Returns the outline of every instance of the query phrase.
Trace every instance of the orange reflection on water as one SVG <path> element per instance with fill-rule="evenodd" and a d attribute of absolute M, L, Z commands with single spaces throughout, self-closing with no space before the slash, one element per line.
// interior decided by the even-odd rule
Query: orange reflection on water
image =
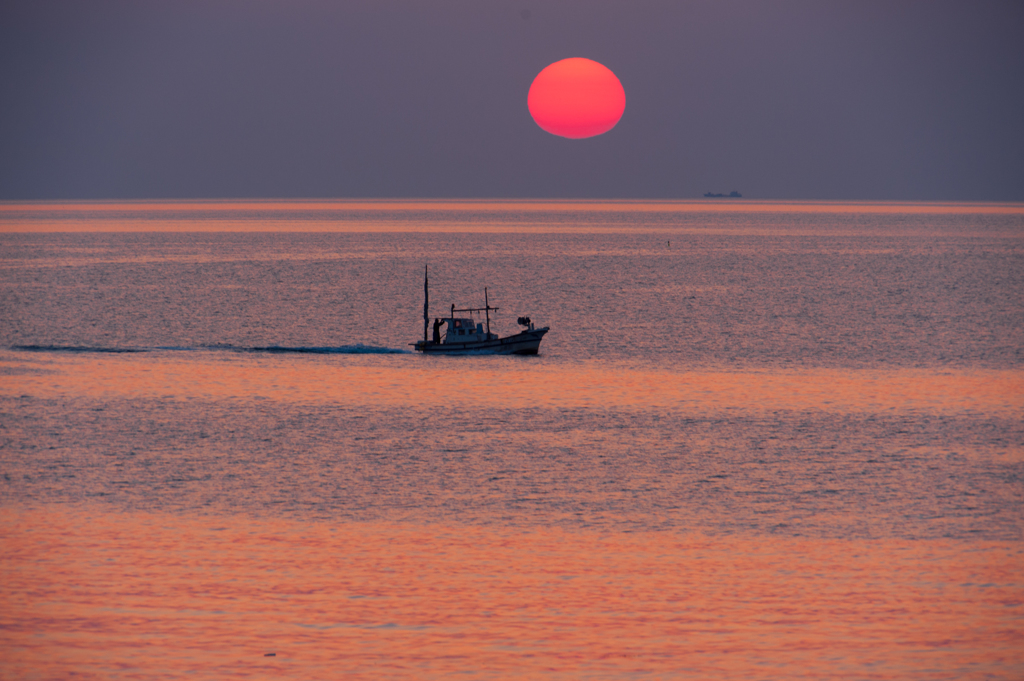
<path fill-rule="evenodd" d="M 95 506 L 0 510 L 3 559 L 0 563 L 0 668 L 6 678 L 137 675 L 162 677 L 445 678 L 464 673 L 473 678 L 630 678 L 637 674 L 699 678 L 946 678 L 1015 677 L 1024 669 L 1020 544 L 995 542 L 897 541 L 884 542 L 656 533 L 611 534 L 543 528 L 510 532 L 474 527 L 376 523 L 328 525 L 227 517 L 200 518 L 153 514 L 123 515 Z"/>
<path fill-rule="evenodd" d="M 735 409 L 750 411 L 817 410 L 848 413 L 893 410 L 933 413 L 982 414 L 1016 418 L 1024 411 L 1024 372 L 1017 370 L 972 369 L 929 370 L 917 369 L 799 369 L 776 371 L 651 371 L 622 362 L 597 361 L 555 365 L 516 358 L 443 358 L 391 355 L 387 359 L 340 355 L 252 354 L 238 355 L 226 352 L 157 352 L 114 354 L 93 353 L 32 355 L 22 352 L 0 351 L 0 367 L 7 371 L 0 393 L 12 396 L 56 397 L 198 399 L 266 399 L 293 402 L 421 407 L 441 400 L 448 407 L 516 408 L 535 407 L 572 408 L 656 408 L 701 412 Z"/>
<path fill-rule="evenodd" d="M 0 232 L 461 232 L 514 232 L 679 231 L 681 227 L 670 219 L 705 214 L 742 216 L 755 214 L 832 215 L 996 215 L 1024 217 L 1024 203 L 737 200 L 657 200 L 417 199 L 287 200 L 279 199 L 251 200 L 214 199 L 210 200 L 181 200 L 0 202 Z M 698 232 L 734 231 L 720 226 L 698 225 Z M 886 233 L 902 232 L 905 228 L 899 222 L 887 225 Z M 668 225 L 647 219 L 656 213 L 670 220 Z M 767 232 L 780 233 L 781 225 L 771 225 Z M 748 225 L 738 231 L 749 231 Z"/>

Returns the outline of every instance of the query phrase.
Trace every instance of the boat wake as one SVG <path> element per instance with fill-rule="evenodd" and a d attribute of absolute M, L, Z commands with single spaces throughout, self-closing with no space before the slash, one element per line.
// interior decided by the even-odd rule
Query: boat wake
<path fill-rule="evenodd" d="M 296 347 L 276 346 L 241 348 L 235 348 L 235 351 L 255 353 L 292 354 L 412 354 L 409 350 L 355 344 L 346 346 L 332 347 Z"/>
<path fill-rule="evenodd" d="M 222 344 L 191 347 L 171 346 L 141 347 L 109 347 L 46 345 L 12 345 L 11 350 L 32 352 L 120 354 L 127 353 L 170 352 L 226 352 L 247 353 L 345 355 L 362 354 L 412 354 L 408 350 L 359 344 L 331 347 L 319 347 L 259 346 L 251 347 Z"/>
<path fill-rule="evenodd" d="M 102 347 L 70 346 L 42 345 L 13 345 L 9 349 L 18 351 L 41 352 L 87 353 L 101 353 L 112 354 L 135 353 L 147 352 L 150 349 L 142 348 L 124 348 Z"/>

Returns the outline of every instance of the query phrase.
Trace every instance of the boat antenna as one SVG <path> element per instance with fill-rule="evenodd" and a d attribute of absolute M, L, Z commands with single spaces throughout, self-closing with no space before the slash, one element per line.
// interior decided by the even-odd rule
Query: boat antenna
<path fill-rule="evenodd" d="M 429 300 L 428 277 L 428 265 L 425 264 L 424 281 L 424 296 L 425 296 L 423 312 L 423 331 L 424 343 L 426 343 L 428 337 L 427 332 L 429 321 Z"/>

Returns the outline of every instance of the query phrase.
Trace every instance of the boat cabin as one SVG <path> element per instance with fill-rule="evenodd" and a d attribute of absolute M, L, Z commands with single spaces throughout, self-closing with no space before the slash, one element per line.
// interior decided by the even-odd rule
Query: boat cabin
<path fill-rule="evenodd" d="M 477 323 L 474 319 L 468 318 L 448 318 L 441 320 L 447 323 L 446 333 L 442 341 L 444 343 L 459 343 L 488 340 L 493 337 L 493 334 L 488 334 L 484 327 L 483 323 Z"/>

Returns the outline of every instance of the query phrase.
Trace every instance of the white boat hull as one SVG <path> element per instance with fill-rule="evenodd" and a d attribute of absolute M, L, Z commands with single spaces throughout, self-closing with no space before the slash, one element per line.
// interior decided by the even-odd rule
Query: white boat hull
<path fill-rule="evenodd" d="M 418 341 L 415 345 L 415 350 L 430 354 L 505 354 L 534 355 L 538 354 L 540 342 L 549 329 L 545 327 L 537 329 L 527 330 L 514 335 L 503 338 L 494 338 L 487 340 L 448 341 L 440 343 Z"/>

